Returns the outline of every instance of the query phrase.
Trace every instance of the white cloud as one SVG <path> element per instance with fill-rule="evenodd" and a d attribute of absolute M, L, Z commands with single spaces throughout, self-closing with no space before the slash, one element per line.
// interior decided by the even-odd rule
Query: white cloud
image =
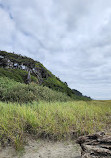
<path fill-rule="evenodd" d="M 12 51 L 26 55 L 31 57 L 42 62 L 45 66 L 64 81 L 68 82 L 68 83 L 71 88 L 75 88 L 87 95 L 89 95 L 94 98 L 107 98 L 111 99 L 111 87 L 110 89 L 111 81 L 111 74 L 110 76 L 111 68 L 111 26 L 111 0 L 95 0 L 91 1 L 83 0 L 40 0 L 14 0 L 0 0 L 0 41 L 0 49 L 3 50 Z"/>

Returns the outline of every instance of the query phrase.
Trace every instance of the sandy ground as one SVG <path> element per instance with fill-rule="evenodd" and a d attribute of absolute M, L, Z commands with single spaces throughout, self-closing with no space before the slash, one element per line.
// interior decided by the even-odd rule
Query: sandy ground
<path fill-rule="evenodd" d="M 10 146 L 5 148 L 0 148 L 0 158 L 80 158 L 80 148 L 76 143 L 68 141 L 64 142 L 54 142 L 46 140 L 36 140 L 38 141 L 32 140 L 28 140 L 28 142 L 26 146 L 25 147 L 24 151 L 16 153 L 14 149 L 11 147 Z"/>

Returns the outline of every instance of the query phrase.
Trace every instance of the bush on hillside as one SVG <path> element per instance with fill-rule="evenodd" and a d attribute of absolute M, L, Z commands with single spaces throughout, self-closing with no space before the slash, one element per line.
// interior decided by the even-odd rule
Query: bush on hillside
<path fill-rule="evenodd" d="M 72 99 L 69 97 L 64 93 L 55 91 L 47 87 L 35 85 L 36 84 L 30 84 L 29 87 L 30 90 L 35 92 L 34 93 L 37 97 L 38 95 L 38 99 L 41 100 L 50 101 L 48 102 L 53 101 L 68 101 Z"/>
<path fill-rule="evenodd" d="M 26 83 L 26 81 L 28 73 L 27 71 L 18 69 L 8 69 L 0 68 L 0 77 L 9 77 L 7 78 L 12 79 L 16 81 L 16 82 L 25 83 Z M 38 83 L 38 81 L 37 77 L 36 77 L 32 75 L 31 76 L 31 81 L 36 82 L 34 83 Z"/>
<path fill-rule="evenodd" d="M 5 69 L 7 65 L 7 62 L 8 60 L 11 61 L 12 66 L 13 65 L 17 63 L 17 65 L 21 67 L 21 65 L 23 65 L 30 69 L 38 70 L 37 71 L 40 76 L 36 75 L 35 73 L 31 73 L 31 80 L 36 83 L 43 84 L 41 85 L 46 86 L 52 89 L 53 90 L 58 91 L 64 93 L 70 97 L 74 100 L 87 100 L 85 101 L 91 100 L 91 98 L 86 96 L 80 95 L 81 94 L 74 91 L 70 88 L 68 86 L 66 82 L 62 82 L 59 78 L 54 75 L 48 70 L 39 62 L 32 59 L 28 57 L 13 53 L 9 53 L 5 51 L 0 51 L 1 60 L 3 60 L 1 63 L 3 63 L 3 65 L 0 65 L 0 67 L 4 67 L 2 68 L 0 68 L 0 76 L 7 77 L 21 83 L 26 83 L 27 73 L 27 71 L 18 69 L 18 67 L 12 69 L 12 67 Z M 5 59 L 5 62 L 4 60 Z"/>
<path fill-rule="evenodd" d="M 9 89 L 3 91 L 3 95 L 2 100 L 5 101 L 17 102 L 22 103 L 26 103 L 31 102 L 35 100 L 37 100 L 37 98 L 32 91 L 30 91 L 27 85 L 22 84 L 20 85 L 16 85 L 16 86 Z"/>
<path fill-rule="evenodd" d="M 13 102 L 26 103 L 34 101 L 39 101 L 41 100 L 50 102 L 51 101 L 68 101 L 72 99 L 65 94 L 61 92 L 54 91 L 47 87 L 40 86 L 34 83 L 29 84 L 31 85 L 22 84 L 13 80 L 11 80 L 9 79 L 4 77 L 0 78 L 0 100 L 3 101 L 9 101 Z"/>

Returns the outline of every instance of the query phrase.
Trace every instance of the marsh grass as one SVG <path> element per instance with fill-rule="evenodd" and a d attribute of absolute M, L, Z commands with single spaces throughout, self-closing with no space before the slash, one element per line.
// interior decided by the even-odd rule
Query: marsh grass
<path fill-rule="evenodd" d="M 20 149 L 23 145 L 27 134 L 32 135 L 34 135 L 39 138 L 41 137 L 44 138 L 49 138 L 55 140 L 65 139 L 79 136 L 100 131 L 102 131 L 107 128 L 110 128 L 111 124 L 111 101 L 89 101 L 91 102 L 77 101 L 73 102 L 69 101 L 71 102 L 63 102 L 65 103 L 57 102 L 53 103 L 41 102 L 39 104 L 36 102 L 21 105 L 16 103 L 6 103 L 0 102 L 0 136 L 1 144 L 4 145 L 9 141 L 16 149 Z"/>

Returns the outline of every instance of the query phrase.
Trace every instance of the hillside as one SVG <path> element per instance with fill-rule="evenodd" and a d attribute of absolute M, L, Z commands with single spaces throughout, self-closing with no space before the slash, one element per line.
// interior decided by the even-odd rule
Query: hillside
<path fill-rule="evenodd" d="M 32 59 L 28 57 L 12 53 L 9 53 L 5 51 L 0 51 L 0 77 L 8 77 L 9 79 L 13 79 L 14 81 L 19 82 L 23 84 L 31 83 L 32 82 L 38 85 L 40 85 L 48 87 L 53 90 L 64 93 L 68 96 L 76 100 L 91 100 L 91 98 L 89 97 L 84 96 L 78 91 L 73 89 L 73 90 L 69 88 L 66 82 L 63 82 L 58 78 L 54 75 L 48 70 L 39 62 Z"/>

